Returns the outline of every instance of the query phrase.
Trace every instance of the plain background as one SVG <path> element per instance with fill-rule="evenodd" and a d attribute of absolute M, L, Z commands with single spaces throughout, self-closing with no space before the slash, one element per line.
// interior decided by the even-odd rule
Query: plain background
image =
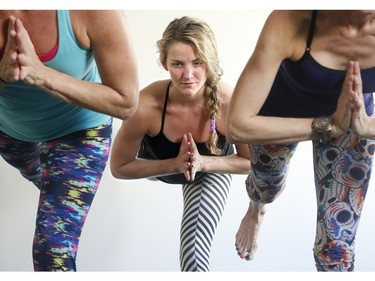
<path fill-rule="evenodd" d="M 78 271 L 168 272 L 179 272 L 179 231 L 182 209 L 181 186 L 141 180 L 121 181 L 113 178 L 107 168 L 82 233 L 77 262 Z M 245 175 L 235 175 L 226 208 L 213 243 L 211 261 L 211 272 L 257 272 L 261 271 L 314 272 L 315 268 L 312 252 L 315 233 L 316 204 L 313 177 L 311 142 L 304 142 L 299 145 L 291 164 L 286 190 L 276 201 L 269 206 L 260 233 L 258 250 L 255 259 L 249 263 L 241 259 L 236 255 L 234 238 L 241 220 L 247 208 L 248 200 L 244 185 Z M 139 65 L 140 84 L 141 88 L 155 80 L 167 78 L 168 74 L 157 62 L 158 56 L 155 45 L 168 23 L 175 18 L 187 15 L 204 19 L 214 30 L 218 44 L 220 61 L 224 70 L 223 81 L 234 86 L 254 47 L 261 28 L 270 11 L 266 9 L 208 10 L 132 10 L 126 12 Z M 21 177 L 19 173 L 0 158 L 0 271 L 33 271 L 31 251 L 38 195 L 37 189 Z M 373 255 L 375 248 L 374 207 L 374 184 L 371 182 L 358 231 L 356 243 L 356 271 L 374 271 L 375 267 Z M 121 121 L 115 119 L 114 135 Z"/>

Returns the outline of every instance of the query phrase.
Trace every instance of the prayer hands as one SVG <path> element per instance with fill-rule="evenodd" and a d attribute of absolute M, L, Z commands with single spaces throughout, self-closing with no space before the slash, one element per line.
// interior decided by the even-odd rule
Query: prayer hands
<path fill-rule="evenodd" d="M 39 74 L 44 67 L 43 63 L 40 61 L 33 44 L 26 29 L 25 29 L 21 20 L 11 16 L 9 19 L 7 43 L 5 49 L 2 60 L 0 62 L 0 76 L 4 82 L 9 83 L 15 82 L 21 80 L 28 84 L 36 84 L 37 74 Z"/>
<path fill-rule="evenodd" d="M 203 159 L 199 153 L 195 142 L 193 138 L 191 133 L 187 133 L 189 134 L 184 134 L 182 140 L 180 149 L 180 153 L 178 157 L 178 158 L 183 159 L 184 164 L 182 165 L 184 170 L 184 174 L 187 180 L 187 181 L 191 182 L 194 181 L 196 173 L 202 170 L 203 168 Z"/>
<path fill-rule="evenodd" d="M 359 65 L 358 61 L 349 61 L 348 67 L 336 110 L 332 117 L 334 122 L 332 130 L 333 137 L 337 137 L 348 131 L 350 129 L 352 129 L 354 133 L 360 136 L 366 136 L 369 127 L 370 119 L 366 112 L 363 99 L 362 86 L 362 82 Z"/>

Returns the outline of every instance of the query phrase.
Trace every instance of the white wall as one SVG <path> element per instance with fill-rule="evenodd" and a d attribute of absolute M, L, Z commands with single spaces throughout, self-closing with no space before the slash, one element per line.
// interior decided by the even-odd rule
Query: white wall
<path fill-rule="evenodd" d="M 113 178 L 107 169 L 84 228 L 78 253 L 77 266 L 80 271 L 179 271 L 179 228 L 182 209 L 181 187 L 143 180 L 121 181 Z M 234 237 L 240 222 L 247 208 L 248 200 L 244 185 L 245 175 L 234 175 L 233 186 L 226 209 L 213 244 L 211 266 L 211 271 L 244 272 L 271 271 L 315 271 L 312 249 L 314 241 L 316 212 L 311 150 L 310 142 L 301 143 L 292 162 L 286 190 L 277 201 L 270 205 L 260 232 L 259 247 L 255 260 L 248 262 L 240 259 L 236 254 Z M 168 23 L 176 17 L 187 15 L 202 18 L 210 24 L 217 37 L 220 59 L 225 72 L 223 80 L 234 86 L 255 45 L 261 27 L 270 11 L 266 10 L 168 10 L 142 11 L 132 10 L 127 13 L 139 64 L 141 88 L 156 79 L 166 78 L 167 74 L 157 63 L 156 43 Z M 1 158 L 0 167 L 0 271 L 32 271 L 32 263 L 31 250 L 38 193 L 37 189 L 21 177 L 18 172 L 10 167 Z M 356 267 L 357 271 L 375 271 L 375 265 L 372 253 L 375 249 L 374 234 L 374 185 L 371 183 L 357 237 L 357 248 Z M 115 133 L 120 123 L 117 119 L 115 125 Z"/>

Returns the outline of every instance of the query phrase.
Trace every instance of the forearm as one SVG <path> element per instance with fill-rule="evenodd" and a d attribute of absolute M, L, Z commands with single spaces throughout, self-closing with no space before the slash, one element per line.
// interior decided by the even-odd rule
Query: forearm
<path fill-rule="evenodd" d="M 145 159 L 137 158 L 132 161 L 126 164 L 122 165 L 117 165 L 111 164 L 111 172 L 114 177 L 120 179 L 137 179 L 153 177 L 166 175 L 178 173 L 178 171 L 175 164 L 174 159 L 156 160 L 151 160 Z"/>
<path fill-rule="evenodd" d="M 82 81 L 68 75 L 55 70 L 51 68 L 46 67 L 38 77 L 34 77 L 34 81 L 35 85 L 41 88 L 51 95 L 63 100 L 69 103 L 109 115 L 121 119 L 127 119 L 135 112 L 138 100 L 137 98 L 138 92 L 137 83 L 129 83 L 125 90 L 123 88 L 122 93 L 102 84 L 86 81 Z"/>
<path fill-rule="evenodd" d="M 372 118 L 368 118 L 368 123 L 362 126 L 363 130 L 364 128 L 363 132 L 359 133 L 360 138 L 369 139 L 375 140 L 375 119 L 373 116 Z"/>
<path fill-rule="evenodd" d="M 246 158 L 233 154 L 234 155 L 222 156 L 201 156 L 204 163 L 202 168 L 202 172 L 224 173 L 239 174 L 248 174 L 250 171 L 250 160 Z"/>
<path fill-rule="evenodd" d="M 243 143 L 248 144 L 252 143 L 275 144 L 283 144 L 294 143 L 313 139 L 315 135 L 311 126 L 313 118 L 285 118 L 273 117 L 253 116 L 255 117 L 246 118 L 242 117 L 232 121 L 227 126 L 227 137 L 231 143 Z"/>

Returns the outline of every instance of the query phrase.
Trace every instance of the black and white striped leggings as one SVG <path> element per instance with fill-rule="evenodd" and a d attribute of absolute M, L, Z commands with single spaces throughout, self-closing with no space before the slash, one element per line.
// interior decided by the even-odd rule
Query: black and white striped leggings
<path fill-rule="evenodd" d="M 232 181 L 232 176 L 228 174 L 207 173 L 192 183 L 185 184 L 182 189 L 184 206 L 180 235 L 180 263 L 181 271 L 209 271 L 211 245 L 219 222 L 222 216 L 228 195 L 230 186 Z"/>

